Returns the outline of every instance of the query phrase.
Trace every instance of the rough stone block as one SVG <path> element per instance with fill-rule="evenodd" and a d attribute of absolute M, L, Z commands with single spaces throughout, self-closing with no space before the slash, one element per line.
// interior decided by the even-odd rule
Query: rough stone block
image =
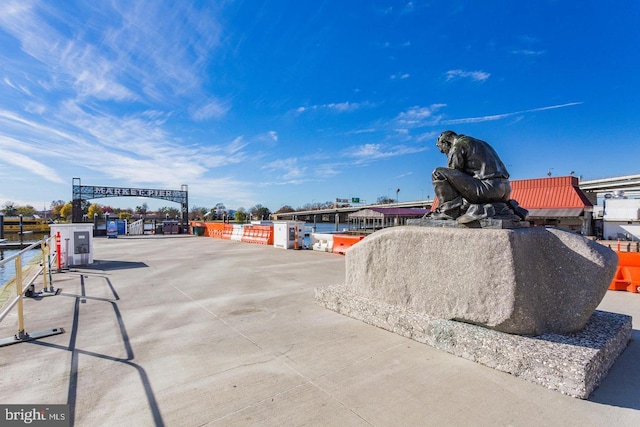
<path fill-rule="evenodd" d="M 490 229 L 441 228 L 412 226 L 402 226 L 378 231 L 352 247 L 346 252 L 346 290 L 354 295 L 435 318 L 462 321 L 513 334 L 537 335 L 546 333 L 567 334 L 581 330 L 604 296 L 617 267 L 617 255 L 610 249 L 570 232 L 554 228 Z"/>

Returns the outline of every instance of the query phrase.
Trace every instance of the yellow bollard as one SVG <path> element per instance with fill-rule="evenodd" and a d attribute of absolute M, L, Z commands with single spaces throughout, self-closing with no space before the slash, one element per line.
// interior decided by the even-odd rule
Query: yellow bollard
<path fill-rule="evenodd" d="M 43 281 L 44 291 L 48 291 L 48 245 L 46 244 L 44 240 L 41 244 L 42 257 L 43 269 Z"/>
<path fill-rule="evenodd" d="M 22 260 L 21 256 L 17 256 L 15 260 L 15 267 L 16 289 L 18 300 L 17 304 L 18 306 L 18 334 L 16 335 L 16 339 L 23 339 L 25 335 L 24 328 L 23 305 L 22 292 L 23 286 L 22 279 Z"/>

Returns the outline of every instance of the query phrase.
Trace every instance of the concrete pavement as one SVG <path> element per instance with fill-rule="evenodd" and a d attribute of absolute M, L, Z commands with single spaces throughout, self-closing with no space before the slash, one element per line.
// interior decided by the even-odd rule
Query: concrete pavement
<path fill-rule="evenodd" d="M 71 404 L 72 425 L 79 426 L 412 426 L 495 426 L 636 426 L 640 424 L 640 294 L 609 291 L 599 309 L 634 316 L 632 341 L 589 400 L 575 399 L 321 308 L 313 302 L 315 287 L 344 283 L 345 265 L 343 256 L 306 250 L 294 251 L 205 237 L 179 235 L 94 239 L 94 265 L 54 274 L 54 286 L 62 288 L 61 296 L 25 301 L 27 333 L 62 326 L 66 333 L 0 349 L 0 403 L 35 404 Z M 0 338 L 16 334 L 17 322 L 15 311 L 0 324 Z"/>

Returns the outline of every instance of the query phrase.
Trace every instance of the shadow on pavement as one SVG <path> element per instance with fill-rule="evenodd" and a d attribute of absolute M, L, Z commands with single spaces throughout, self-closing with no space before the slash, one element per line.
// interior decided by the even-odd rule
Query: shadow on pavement
<path fill-rule="evenodd" d="M 68 347 L 39 341 L 32 341 L 28 343 L 71 352 L 71 363 L 69 373 L 69 386 L 67 400 L 70 411 L 70 426 L 74 426 L 76 417 L 75 411 L 76 407 L 79 371 L 79 355 L 89 356 L 124 364 L 136 370 L 139 376 L 145 392 L 150 410 L 153 417 L 153 426 L 161 427 L 165 425 L 147 374 L 144 368 L 133 362 L 135 356 L 130 341 L 122 316 L 117 303 L 119 296 L 108 278 L 104 277 L 113 294 L 114 299 L 100 298 L 87 296 L 84 281 L 85 275 L 79 275 L 81 287 L 81 295 L 61 293 L 61 296 L 75 298 L 74 312 Z M 80 305 L 88 299 L 103 302 L 110 304 L 116 318 L 126 353 L 126 358 L 120 358 L 76 348 L 76 340 L 79 329 L 80 313 Z M 116 267 L 120 264 L 145 264 L 139 263 L 113 262 L 115 268 L 139 268 L 137 267 Z"/>
<path fill-rule="evenodd" d="M 110 260 L 94 260 L 94 263 L 83 266 L 82 267 L 83 270 L 98 270 L 102 271 L 121 270 L 126 269 L 145 268 L 149 266 L 146 263 L 142 262 L 114 261 Z"/>
<path fill-rule="evenodd" d="M 616 361 L 607 375 L 603 380 L 601 384 L 592 394 L 588 400 L 594 402 L 608 405 L 640 410 L 640 396 L 637 391 L 640 390 L 640 369 L 637 369 L 640 358 L 640 331 L 633 329 L 629 345 Z M 624 369 L 631 366 L 635 367 L 635 369 Z"/>

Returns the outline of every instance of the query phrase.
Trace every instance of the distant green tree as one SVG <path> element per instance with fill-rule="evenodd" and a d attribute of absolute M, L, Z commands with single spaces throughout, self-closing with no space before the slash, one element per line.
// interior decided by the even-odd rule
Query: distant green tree
<path fill-rule="evenodd" d="M 211 215 L 212 215 L 211 219 L 223 219 L 227 217 L 228 213 L 228 211 L 226 207 L 223 203 L 217 203 L 214 208 L 211 209 Z"/>
<path fill-rule="evenodd" d="M 16 216 L 17 214 L 17 208 L 14 202 L 8 201 L 7 202 L 6 201 L 2 210 L 5 216 Z"/>
<path fill-rule="evenodd" d="M 50 209 L 50 215 L 52 219 L 61 219 L 62 217 L 60 213 L 61 208 L 66 204 L 63 200 L 56 200 L 51 202 Z"/>
<path fill-rule="evenodd" d="M 135 210 L 136 213 L 141 215 L 145 215 L 149 211 L 149 207 L 147 203 L 145 201 L 141 206 L 137 206 Z"/>
<path fill-rule="evenodd" d="M 249 209 L 250 216 L 251 215 L 252 220 L 268 220 L 271 213 L 271 211 L 267 208 L 261 205 L 262 204 L 258 204 Z"/>
<path fill-rule="evenodd" d="M 202 220 L 206 217 L 204 216 L 207 212 L 207 209 L 203 207 L 193 207 L 190 212 L 189 217 L 189 219 L 195 220 L 197 219 Z"/>
<path fill-rule="evenodd" d="M 295 211 L 291 206 L 287 205 L 283 205 L 279 210 L 275 212 L 276 214 L 285 213 L 295 212 Z"/>
<path fill-rule="evenodd" d="M 376 204 L 391 204 L 396 202 L 396 200 L 388 197 L 386 196 L 381 196 L 376 200 Z"/>
<path fill-rule="evenodd" d="M 60 213 L 61 219 L 65 220 L 69 220 L 72 214 L 72 208 L 73 210 L 72 203 L 68 202 L 60 209 Z"/>
<path fill-rule="evenodd" d="M 177 208 L 173 207 L 163 207 L 158 210 L 159 213 L 162 218 L 174 219 L 177 217 L 181 217 L 180 212 Z"/>
<path fill-rule="evenodd" d="M 334 208 L 335 206 L 335 201 L 327 201 L 325 202 L 320 202 L 311 204 L 307 204 L 303 207 L 299 207 L 296 211 L 310 210 L 321 209 L 327 209 Z M 346 205 L 340 204 L 342 205 L 340 206 L 348 206 Z"/>
<path fill-rule="evenodd" d="M 245 208 L 240 208 L 235 212 L 235 216 L 234 217 L 236 222 L 241 223 L 242 223 L 246 222 L 247 218 L 247 214 L 244 209 Z"/>
<path fill-rule="evenodd" d="M 23 217 L 33 217 L 36 213 L 36 211 L 34 207 L 30 205 L 25 205 L 27 206 L 20 206 L 16 208 L 16 211 L 17 215 L 23 215 Z"/>
<path fill-rule="evenodd" d="M 94 203 L 89 206 L 87 213 L 89 220 L 93 220 L 95 213 L 98 217 L 102 217 L 103 213 L 103 208 L 99 205 Z"/>

